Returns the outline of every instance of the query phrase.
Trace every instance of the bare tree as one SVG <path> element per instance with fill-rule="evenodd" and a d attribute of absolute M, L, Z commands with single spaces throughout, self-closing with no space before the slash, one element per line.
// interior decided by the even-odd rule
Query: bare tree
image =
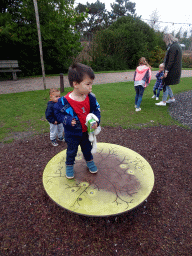
<path fill-rule="evenodd" d="M 155 9 L 150 16 L 150 19 L 149 24 L 154 30 L 159 31 L 160 27 L 159 26 L 159 20 L 160 16 L 157 9 Z"/>
<path fill-rule="evenodd" d="M 163 33 L 166 33 L 164 34 L 168 33 L 169 29 L 168 26 L 165 26 L 163 30 Z"/>
<path fill-rule="evenodd" d="M 182 27 L 181 27 L 178 32 L 177 32 L 175 37 L 179 39 L 179 41 L 182 37 L 183 32 L 182 31 Z"/>

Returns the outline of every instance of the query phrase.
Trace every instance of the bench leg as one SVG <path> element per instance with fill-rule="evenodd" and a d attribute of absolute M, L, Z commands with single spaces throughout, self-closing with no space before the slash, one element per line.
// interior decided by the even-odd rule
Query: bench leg
<path fill-rule="evenodd" d="M 13 80 L 16 81 L 17 79 L 17 77 L 16 72 L 12 72 Z"/>

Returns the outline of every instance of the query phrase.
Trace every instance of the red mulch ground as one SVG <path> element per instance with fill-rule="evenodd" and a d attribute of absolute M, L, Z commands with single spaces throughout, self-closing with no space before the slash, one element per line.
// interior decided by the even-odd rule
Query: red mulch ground
<path fill-rule="evenodd" d="M 191 194 L 192 188 L 191 184 L 192 176 L 192 130 L 176 127 L 166 127 L 162 126 L 138 130 L 104 127 L 98 137 L 98 141 L 117 144 L 127 147 L 141 154 L 152 166 L 155 176 L 155 186 L 147 201 L 133 211 L 115 217 L 97 218 L 81 216 L 69 212 L 59 207 L 49 198 L 44 190 L 42 182 L 42 175 L 47 162 L 56 154 L 66 148 L 66 143 L 61 144 L 57 147 L 53 147 L 49 141 L 49 134 L 33 137 L 27 140 L 20 140 L 10 144 L 6 144 L 0 149 L 1 179 L 1 242 L 1 255 L 33 255 L 55 255 L 92 255 L 97 256 L 116 255 L 163 256 L 192 255 L 192 207 Z"/>

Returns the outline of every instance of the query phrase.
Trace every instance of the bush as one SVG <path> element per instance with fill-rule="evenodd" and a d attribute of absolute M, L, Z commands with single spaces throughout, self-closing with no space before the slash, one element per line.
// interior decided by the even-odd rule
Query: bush
<path fill-rule="evenodd" d="M 149 60 L 149 64 L 153 67 L 157 67 L 155 68 L 159 67 L 160 64 L 163 63 L 165 56 L 166 51 L 161 49 L 159 46 L 156 46 L 154 50 L 152 51 L 151 51 Z"/>
<path fill-rule="evenodd" d="M 107 56 L 103 55 L 96 58 L 95 61 L 91 61 L 90 64 L 94 71 L 101 71 L 118 70 L 125 70 L 127 69 L 127 65 L 126 65 L 125 61 L 122 60 L 117 56 L 116 55 L 112 56 L 111 55 Z"/>
<path fill-rule="evenodd" d="M 105 70 L 135 69 L 138 64 L 139 59 L 143 56 L 149 59 L 151 56 L 150 52 L 154 50 L 154 49 L 162 40 L 149 25 L 142 21 L 138 18 L 130 16 L 120 18 L 115 22 L 107 29 L 97 32 L 94 37 L 93 41 L 92 50 L 90 53 L 92 60 L 91 65 L 94 66 L 96 71 Z"/>
<path fill-rule="evenodd" d="M 182 67 L 185 68 L 192 68 L 192 56 L 183 56 L 182 61 Z"/>

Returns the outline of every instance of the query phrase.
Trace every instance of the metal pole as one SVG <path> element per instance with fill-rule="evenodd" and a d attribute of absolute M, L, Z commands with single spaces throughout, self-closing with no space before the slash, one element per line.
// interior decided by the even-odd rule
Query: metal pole
<path fill-rule="evenodd" d="M 60 73 L 60 91 L 61 93 L 64 92 L 64 80 L 63 73 Z"/>
<path fill-rule="evenodd" d="M 40 56 L 41 62 L 42 72 L 43 78 L 44 90 L 46 90 L 45 74 L 44 66 L 43 55 L 42 45 L 41 36 L 40 27 L 39 16 L 38 11 L 37 0 L 33 0 L 34 4 L 35 11 L 36 17 L 37 28 L 38 34 L 39 44 Z"/>

